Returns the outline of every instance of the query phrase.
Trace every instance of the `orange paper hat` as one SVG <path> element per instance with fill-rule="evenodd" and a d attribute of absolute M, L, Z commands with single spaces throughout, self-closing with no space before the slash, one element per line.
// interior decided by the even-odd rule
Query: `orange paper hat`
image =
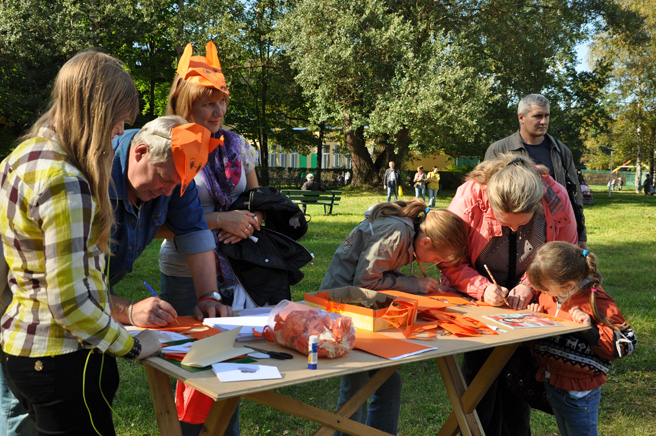
<path fill-rule="evenodd" d="M 211 133 L 207 128 L 195 123 L 190 123 L 176 127 L 172 129 L 171 146 L 175 167 L 182 180 L 181 185 L 181 196 L 183 195 L 189 183 L 208 161 L 208 155 L 218 146 L 223 144 L 223 136 L 218 139 L 211 137 Z"/>
<path fill-rule="evenodd" d="M 224 76 L 222 72 L 216 49 L 214 43 L 210 40 L 206 46 L 206 56 L 192 56 L 193 50 L 191 43 L 188 43 L 178 63 L 177 72 L 183 79 L 191 83 L 208 88 L 213 88 L 221 91 L 228 95 L 229 93 Z"/>

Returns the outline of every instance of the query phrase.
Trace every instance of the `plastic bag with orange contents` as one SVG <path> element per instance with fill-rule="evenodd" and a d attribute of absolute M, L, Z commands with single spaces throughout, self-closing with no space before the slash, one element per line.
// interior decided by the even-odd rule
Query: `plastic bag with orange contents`
<path fill-rule="evenodd" d="M 304 355 L 308 355 L 308 338 L 312 335 L 319 335 L 319 347 L 318 356 L 332 358 L 344 356 L 353 349 L 355 342 L 355 332 L 351 318 L 287 300 L 282 300 L 271 312 L 264 333 L 267 339 L 289 348 L 295 349 Z"/>

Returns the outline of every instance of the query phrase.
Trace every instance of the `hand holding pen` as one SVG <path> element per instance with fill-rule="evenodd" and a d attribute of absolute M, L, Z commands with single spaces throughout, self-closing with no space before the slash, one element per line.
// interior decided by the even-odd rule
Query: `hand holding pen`
<path fill-rule="evenodd" d="M 489 269 L 485 263 L 484 267 L 493 284 L 486 287 L 484 294 L 484 301 L 489 304 L 493 306 L 499 306 L 504 303 L 510 308 L 512 308 L 509 302 L 506 297 L 510 291 L 508 289 L 503 287 L 499 286 L 494 277 Z"/>
<path fill-rule="evenodd" d="M 160 299 L 159 295 L 156 292 L 148 283 L 144 281 L 143 283 L 148 290 L 155 298 Z M 177 324 L 179 325 L 179 323 L 177 319 L 177 317 L 174 317 L 173 321 Z"/>

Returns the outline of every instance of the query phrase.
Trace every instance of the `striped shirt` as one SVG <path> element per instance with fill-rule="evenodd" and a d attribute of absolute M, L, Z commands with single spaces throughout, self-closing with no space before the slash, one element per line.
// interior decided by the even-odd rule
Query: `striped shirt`
<path fill-rule="evenodd" d="M 112 355 L 121 356 L 129 352 L 134 344 L 128 332 L 111 316 L 104 271 L 105 257 L 97 246 L 98 228 L 97 205 L 86 180 L 79 170 L 72 165 L 53 133 L 43 128 L 39 136 L 23 142 L 0 165 L 0 233 L 9 270 L 8 282 L 14 297 L 1 320 L 1 339 L 4 352 L 16 356 L 37 357 L 59 355 L 74 352 L 82 348 L 97 348 Z"/>

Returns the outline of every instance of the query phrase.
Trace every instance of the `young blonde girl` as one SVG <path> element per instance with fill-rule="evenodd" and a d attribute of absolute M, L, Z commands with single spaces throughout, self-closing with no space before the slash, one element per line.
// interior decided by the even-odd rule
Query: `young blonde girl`
<path fill-rule="evenodd" d="M 531 284 L 542 292 L 537 303 L 529 304 L 529 309 L 592 326 L 589 330 L 579 333 L 545 339 L 536 343 L 535 352 L 540 365 L 537 375 L 538 381 L 544 381 L 548 400 L 553 409 L 562 436 L 597 436 L 598 410 L 601 391 L 600 387 L 605 381 L 612 360 L 632 354 L 636 343 L 635 333 L 627 324 L 613 299 L 601 287 L 601 276 L 597 268 L 597 258 L 591 253 L 567 242 L 549 242 L 538 250 L 527 272 Z"/>

